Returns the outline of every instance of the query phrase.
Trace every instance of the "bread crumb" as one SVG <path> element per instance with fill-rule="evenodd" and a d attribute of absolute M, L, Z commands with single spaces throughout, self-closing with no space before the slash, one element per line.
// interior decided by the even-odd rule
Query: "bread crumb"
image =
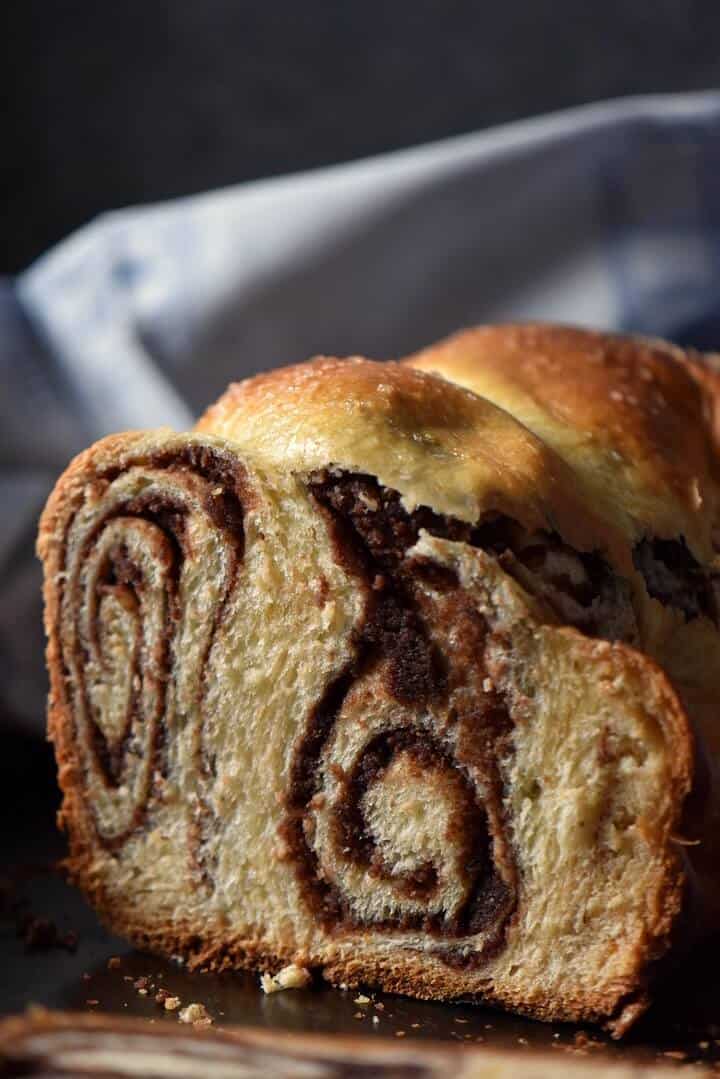
<path fill-rule="evenodd" d="M 483 680 L 483 691 L 486 693 L 490 693 L 495 689 L 493 680 L 489 677 L 485 677 Z"/>
<path fill-rule="evenodd" d="M 193 1002 L 180 1010 L 178 1017 L 179 1021 L 186 1024 L 200 1025 L 204 1026 L 211 1025 L 213 1021 L 204 1004 L 197 1002 Z"/>
<path fill-rule="evenodd" d="M 372 1019 L 372 1023 L 376 1025 L 380 1022 L 379 1016 L 373 1014 Z"/>
<path fill-rule="evenodd" d="M 371 999 L 367 996 L 363 994 L 361 994 L 354 998 L 354 1003 L 358 1005 L 366 1005 L 371 1003 Z"/>
<path fill-rule="evenodd" d="M 178 1009 L 181 1005 L 181 1001 L 179 997 L 173 996 L 167 996 L 164 1001 L 164 1006 L 165 1010 L 170 1011 L 174 1011 Z"/>
<path fill-rule="evenodd" d="M 107 966 L 109 970 L 119 969 L 121 965 L 121 961 L 119 957 L 115 956 L 116 957 L 110 957 L 107 962 Z"/>
<path fill-rule="evenodd" d="M 86 1001 L 86 1005 L 91 1006 L 95 1006 L 99 1004 L 99 1000 L 97 999 L 87 999 Z"/>
<path fill-rule="evenodd" d="M 399 1030 L 395 1032 L 395 1037 L 400 1038 L 405 1037 L 406 1033 L 404 1030 Z"/>
<path fill-rule="evenodd" d="M 274 976 L 264 972 L 261 976 L 260 983 L 263 991 L 268 994 L 287 989 L 300 989 L 305 987 L 311 982 L 311 974 L 307 968 L 294 964 L 290 964 L 283 968 Z"/>

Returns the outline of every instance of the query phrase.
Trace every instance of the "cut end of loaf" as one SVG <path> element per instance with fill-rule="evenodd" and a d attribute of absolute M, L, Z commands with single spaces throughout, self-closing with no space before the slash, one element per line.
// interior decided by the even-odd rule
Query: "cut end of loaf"
<path fill-rule="evenodd" d="M 472 526 L 424 506 L 411 511 L 371 474 L 350 475 L 338 468 L 287 471 L 212 435 L 146 434 L 107 439 L 80 457 L 60 481 L 40 524 L 51 679 L 50 728 L 60 767 L 73 872 L 107 922 L 142 946 L 184 958 L 192 965 L 276 971 L 290 962 L 320 968 L 333 983 L 367 983 L 424 998 L 478 997 L 547 1019 L 600 1019 L 640 1000 L 648 967 L 666 948 L 682 902 L 681 852 L 671 842 L 690 780 L 690 744 L 685 717 L 662 671 L 626 644 L 601 640 L 609 617 L 619 639 L 633 643 L 638 633 L 627 588 L 545 534 L 495 517 Z M 590 619 L 581 631 L 561 625 L 573 603 Z"/>

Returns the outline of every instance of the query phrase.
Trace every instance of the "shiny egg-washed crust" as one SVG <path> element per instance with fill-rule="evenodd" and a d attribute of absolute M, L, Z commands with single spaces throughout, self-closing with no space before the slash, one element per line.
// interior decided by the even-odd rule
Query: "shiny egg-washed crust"
<path fill-rule="evenodd" d="M 585 551 L 603 550 L 620 572 L 632 572 L 627 545 L 612 523 L 602 519 L 583 498 L 574 473 L 559 455 L 506 410 L 461 387 L 394 363 L 380 363 L 359 358 L 344 360 L 321 357 L 307 363 L 286 367 L 232 385 L 199 421 L 194 430 L 219 435 L 277 467 L 304 474 L 330 466 L 376 476 L 380 483 L 401 493 L 406 509 L 422 506 L 472 524 L 491 511 L 508 514 L 530 530 L 557 531 L 570 545 Z"/>
<path fill-rule="evenodd" d="M 482 327 L 460 332 L 404 360 L 410 367 L 437 374 L 480 395 L 508 410 L 570 464 L 597 505 L 633 540 L 649 532 L 664 539 L 683 535 L 698 560 L 708 565 L 714 561 L 713 531 L 720 511 L 717 450 L 712 436 L 718 376 L 702 358 L 662 341 L 545 324 L 520 324 Z"/>

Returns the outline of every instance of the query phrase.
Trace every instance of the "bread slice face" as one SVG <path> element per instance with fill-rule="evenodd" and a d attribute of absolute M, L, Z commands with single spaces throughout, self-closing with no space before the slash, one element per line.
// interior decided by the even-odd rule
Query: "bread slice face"
<path fill-rule="evenodd" d="M 685 889 L 684 850 L 674 842 L 692 775 L 692 740 L 685 714 L 661 669 L 638 651 L 566 625 L 558 596 L 568 587 L 557 560 L 582 576 L 587 558 L 541 525 L 551 500 L 557 517 L 568 503 L 556 480 L 529 506 L 517 492 L 530 483 L 516 455 L 506 484 L 479 483 L 430 502 L 441 450 L 426 439 L 427 473 L 413 460 L 412 485 L 397 443 L 357 458 L 351 438 L 328 447 L 265 431 L 260 439 L 207 431 L 180 436 L 164 431 L 113 436 L 82 454 L 61 478 L 41 521 L 51 691 L 49 724 L 57 755 L 72 873 L 109 925 L 136 943 L 201 967 L 275 969 L 291 961 L 318 968 L 332 983 L 369 984 L 423 998 L 476 997 L 543 1018 L 631 1020 L 640 1011 L 652 965 L 668 948 Z M 618 585 L 614 601 L 620 623 L 633 627 L 632 594 Z M 502 557 L 492 539 L 500 525 L 516 538 L 514 557 Z M 355 436 L 369 445 L 368 427 L 354 412 Z M 411 391 L 424 378 L 410 372 Z"/>
<path fill-rule="evenodd" d="M 562 1052 L 498 1045 L 392 1038 L 381 1028 L 371 1036 L 296 1032 L 269 1027 L 225 1026 L 216 1030 L 195 1030 L 186 1023 L 155 1023 L 119 1015 L 49 1011 L 35 1006 L 28 1014 L 0 1019 L 0 1064 L 5 1074 L 44 1079 L 67 1079 L 68 1075 L 110 1079 L 141 1076 L 169 1079 L 236 1079 L 240 1076 L 302 1076 L 311 1079 L 392 1079 L 415 1075 L 427 1079 L 515 1079 L 520 1073 L 524 1079 L 625 1079 L 665 1079 L 676 1072 L 671 1061 L 646 1059 L 641 1049 L 627 1055 L 567 1048 Z M 685 1065 L 683 1073 L 697 1079 L 710 1079 L 718 1073 L 710 1065 Z"/>

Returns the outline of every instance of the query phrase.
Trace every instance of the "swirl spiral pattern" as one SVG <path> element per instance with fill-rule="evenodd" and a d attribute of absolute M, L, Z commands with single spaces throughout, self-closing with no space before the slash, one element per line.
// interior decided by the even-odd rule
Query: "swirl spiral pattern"
<path fill-rule="evenodd" d="M 202 794 L 202 777 L 207 770 L 202 741 L 203 677 L 206 660 L 242 563 L 244 474 L 216 451 L 190 445 L 153 456 L 128 454 L 121 467 L 101 471 L 83 488 L 66 521 L 64 545 L 59 553 L 58 576 L 61 581 L 56 638 L 64 673 L 63 686 L 74 720 L 75 754 L 83 779 L 85 798 L 99 841 L 111 848 L 122 844 L 143 822 L 154 800 L 161 798 L 168 775 L 180 766 L 183 754 L 191 760 L 192 793 L 187 799 L 196 868 L 201 867 L 202 823 L 207 811 Z M 198 584 L 198 571 L 209 571 Z"/>
<path fill-rule="evenodd" d="M 508 705 L 488 674 L 488 628 L 450 573 L 441 574 L 404 555 L 419 527 L 364 476 L 317 479 L 312 493 L 334 536 L 338 554 L 365 585 L 366 611 L 353 659 L 317 705 L 295 753 L 284 833 L 294 855 L 307 900 L 327 926 L 372 927 L 379 930 L 430 933 L 448 958 L 478 962 L 501 943 L 504 928 L 516 904 L 516 872 L 502 802 L 501 760 L 511 753 L 511 721 Z M 463 952 L 461 939 L 473 937 L 474 947 Z M 394 527 L 388 533 L 388 513 L 394 513 Z"/>

